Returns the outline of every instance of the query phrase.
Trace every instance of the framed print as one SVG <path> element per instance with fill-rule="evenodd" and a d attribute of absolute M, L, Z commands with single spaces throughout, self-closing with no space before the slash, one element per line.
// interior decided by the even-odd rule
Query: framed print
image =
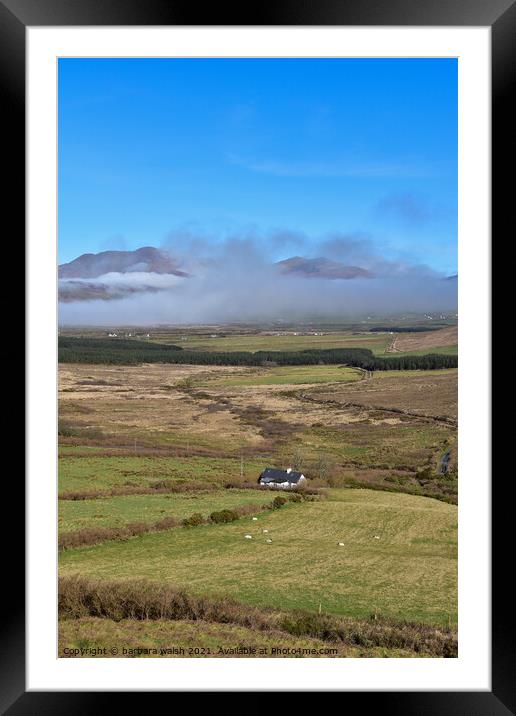
<path fill-rule="evenodd" d="M 501 498 L 491 481 L 491 232 L 506 230 L 510 188 L 503 171 L 512 165 L 510 96 L 514 83 L 515 4 L 507 1 L 472 8 L 469 3 L 324 3 L 316 8 L 267 7 L 258 14 L 193 18 L 188 7 L 174 3 L 41 3 L 1 0 L 1 84 L 15 157 L 6 205 L 26 219 L 27 379 L 26 580 L 13 578 L 17 609 L 6 628 L 2 668 L 2 708 L 10 713 L 98 709 L 102 692 L 338 691 L 396 713 L 511 713 L 515 707 L 512 614 L 506 589 L 491 587 L 510 539 L 508 487 Z M 15 485 L 12 504 L 25 501 Z"/>

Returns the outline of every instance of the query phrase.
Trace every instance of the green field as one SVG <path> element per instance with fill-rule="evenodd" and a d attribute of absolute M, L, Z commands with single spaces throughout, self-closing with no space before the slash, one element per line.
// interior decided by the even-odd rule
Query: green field
<path fill-rule="evenodd" d="M 68 455 L 59 459 L 59 492 L 92 491 L 107 491 L 112 488 L 129 487 L 147 487 L 164 480 L 179 484 L 194 482 L 208 485 L 220 485 L 232 479 L 240 478 L 241 459 L 192 457 L 186 458 L 162 457 L 117 456 L 111 457 L 95 455 L 84 457 L 73 454 L 85 449 L 72 446 L 70 453 L 64 445 L 59 449 Z M 265 466 L 263 461 L 253 460 L 245 460 L 244 465 L 244 479 L 255 481 Z"/>
<path fill-rule="evenodd" d="M 393 334 L 385 332 L 374 332 L 344 331 L 325 333 L 321 335 L 296 335 L 291 333 L 287 335 L 233 334 L 221 336 L 214 333 L 214 337 L 194 334 L 182 335 L 174 334 L 170 336 L 157 335 L 155 340 L 160 343 L 169 343 L 179 345 L 185 350 L 208 351 L 232 351 L 289 350 L 293 351 L 311 349 L 350 348 L 364 348 L 369 349 L 376 355 L 390 355 L 394 356 L 415 355 L 422 355 L 430 353 L 457 355 L 457 345 L 434 347 L 404 352 L 389 353 L 385 350 L 392 344 Z"/>
<path fill-rule="evenodd" d="M 186 350 L 219 351 L 246 351 L 275 350 L 299 350 L 321 348 L 368 348 L 377 353 L 382 353 L 392 340 L 392 336 L 386 333 L 354 332 L 333 332 L 320 335 L 296 335 L 292 333 L 287 335 L 233 334 L 225 336 L 216 335 L 212 336 L 190 334 L 182 336 L 177 334 L 167 337 L 158 334 L 156 341 L 163 343 L 174 343 Z"/>
<path fill-rule="evenodd" d="M 59 529 L 65 532 L 94 527 L 119 527 L 134 522 L 152 523 L 167 517 L 174 517 L 179 520 L 199 512 L 206 518 L 213 511 L 229 509 L 243 505 L 262 505 L 270 502 L 274 495 L 267 491 L 230 489 L 212 492 L 147 495 L 127 495 L 88 500 L 59 500 Z"/>
<path fill-rule="evenodd" d="M 446 625 L 457 623 L 457 510 L 455 506 L 421 497 L 364 490 L 332 490 L 330 500 L 289 505 L 278 511 L 260 514 L 257 521 L 245 518 L 228 525 L 210 525 L 144 535 L 123 542 L 111 541 L 95 546 L 66 550 L 60 554 L 60 570 L 63 575 L 77 574 L 98 579 L 141 579 L 174 584 L 197 594 L 228 595 L 248 604 L 285 609 L 301 608 L 313 611 L 320 608 L 329 613 L 367 618 L 374 612 L 382 616 Z M 244 539 L 245 534 L 253 534 L 253 540 Z M 273 539 L 272 545 L 265 542 L 268 536 Z"/>

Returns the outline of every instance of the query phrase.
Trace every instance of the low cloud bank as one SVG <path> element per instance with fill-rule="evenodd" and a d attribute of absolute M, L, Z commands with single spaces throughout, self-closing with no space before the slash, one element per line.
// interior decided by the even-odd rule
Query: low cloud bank
<path fill-rule="evenodd" d="M 59 300 L 66 303 L 82 301 L 107 300 L 122 299 L 132 295 L 147 292 L 153 293 L 168 290 L 184 279 L 171 274 L 158 274 L 150 272 L 133 272 L 127 273 L 111 272 L 94 279 L 59 279 Z"/>
<path fill-rule="evenodd" d="M 434 311 L 455 310 L 457 303 L 456 281 L 444 281 L 444 276 L 425 266 L 415 266 L 403 261 L 386 260 L 376 253 L 373 242 L 361 235 L 333 235 L 310 247 L 310 254 L 366 269 L 372 277 L 332 280 L 314 275 L 283 273 L 269 257 L 284 258 L 292 255 L 292 248 L 307 256 L 308 240 L 301 235 L 284 232 L 266 237 L 251 237 L 228 240 L 217 244 L 197 237 L 172 235 L 164 248 L 179 261 L 189 277 L 140 272 L 106 274 L 93 280 L 72 279 L 60 282 L 60 324 L 126 325 L 212 323 L 313 319 L 319 317 L 347 318 L 373 312 L 382 315 L 404 311 Z"/>

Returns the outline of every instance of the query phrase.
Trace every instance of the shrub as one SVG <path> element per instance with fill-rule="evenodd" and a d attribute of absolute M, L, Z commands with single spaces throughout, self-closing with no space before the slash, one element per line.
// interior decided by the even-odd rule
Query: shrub
<path fill-rule="evenodd" d="M 172 516 L 168 516 L 151 525 L 151 531 L 162 531 L 176 527 L 180 524 L 178 520 Z"/>
<path fill-rule="evenodd" d="M 192 527 L 201 525 L 205 523 L 204 517 L 199 513 L 195 513 L 188 517 L 183 519 L 182 523 L 183 527 Z"/>
<path fill-rule="evenodd" d="M 228 523 L 236 520 L 240 517 L 234 510 L 224 509 L 220 511 L 216 511 L 212 512 L 210 516 L 210 520 L 215 523 Z"/>
<path fill-rule="evenodd" d="M 68 421 L 63 420 L 59 420 L 58 425 L 58 436 L 65 437 L 74 437 L 79 436 L 80 432 L 77 427 Z"/>
<path fill-rule="evenodd" d="M 276 496 L 272 502 L 272 505 L 273 509 L 278 509 L 285 505 L 287 501 L 288 500 L 284 497 L 280 495 Z"/>
<path fill-rule="evenodd" d="M 289 494 L 289 501 L 298 503 L 303 501 L 303 495 L 299 493 L 294 493 L 294 492 Z"/>
<path fill-rule="evenodd" d="M 240 506 L 234 507 L 233 510 L 239 518 L 242 517 L 257 513 L 266 509 L 270 509 L 270 505 L 258 504 L 245 504 Z"/>
<path fill-rule="evenodd" d="M 325 499 L 328 495 L 327 491 L 319 487 L 306 485 L 306 483 L 304 483 L 295 488 L 295 492 L 290 494 L 300 494 L 304 499 L 308 499 L 311 497 L 317 499 Z"/>
<path fill-rule="evenodd" d="M 419 480 L 427 480 L 432 479 L 433 475 L 433 471 L 431 466 L 428 466 L 417 472 L 416 477 Z"/>

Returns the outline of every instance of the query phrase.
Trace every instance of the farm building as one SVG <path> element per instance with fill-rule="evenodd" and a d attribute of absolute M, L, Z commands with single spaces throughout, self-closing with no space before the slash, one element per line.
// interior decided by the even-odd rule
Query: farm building
<path fill-rule="evenodd" d="M 286 489 L 295 487 L 303 483 L 306 479 L 302 473 L 294 471 L 290 468 L 285 470 L 270 468 L 266 468 L 261 474 L 258 480 L 258 484 L 266 486 L 276 488 Z"/>

